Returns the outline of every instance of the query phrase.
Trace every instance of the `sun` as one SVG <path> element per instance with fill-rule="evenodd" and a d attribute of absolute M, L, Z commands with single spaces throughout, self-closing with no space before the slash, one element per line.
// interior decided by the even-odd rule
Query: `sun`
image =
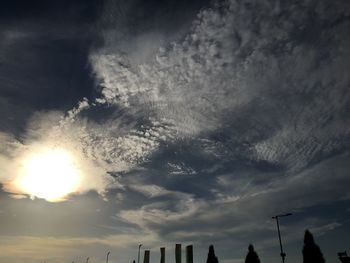
<path fill-rule="evenodd" d="M 81 179 L 81 172 L 78 167 L 77 163 L 72 154 L 63 149 L 55 148 L 53 149 L 46 149 L 30 155 L 30 157 L 25 159 L 16 185 L 25 193 L 33 197 L 42 198 L 52 202 L 63 201 L 70 194 L 78 190 Z"/>

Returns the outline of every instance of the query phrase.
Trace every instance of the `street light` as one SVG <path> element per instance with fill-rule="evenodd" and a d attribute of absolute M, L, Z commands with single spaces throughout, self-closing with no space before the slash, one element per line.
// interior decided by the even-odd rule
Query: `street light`
<path fill-rule="evenodd" d="M 292 213 L 286 213 L 288 214 L 284 214 L 273 216 L 272 219 L 276 219 L 278 233 L 280 248 L 280 252 L 281 250 L 280 254 L 282 258 L 282 262 L 284 263 L 285 261 L 286 254 L 283 251 L 283 249 L 281 239 L 279 224 L 279 219 L 280 217 L 284 217 L 292 215 Z"/>
<path fill-rule="evenodd" d="M 86 262 L 87 263 L 88 263 L 89 259 L 89 257 L 87 257 Z"/>
<path fill-rule="evenodd" d="M 109 256 L 110 252 L 108 252 L 107 255 L 106 259 L 106 263 L 108 263 Z"/>
<path fill-rule="evenodd" d="M 139 263 L 140 253 L 140 249 L 142 245 L 143 244 L 139 244 L 138 249 L 138 258 L 137 263 Z"/>

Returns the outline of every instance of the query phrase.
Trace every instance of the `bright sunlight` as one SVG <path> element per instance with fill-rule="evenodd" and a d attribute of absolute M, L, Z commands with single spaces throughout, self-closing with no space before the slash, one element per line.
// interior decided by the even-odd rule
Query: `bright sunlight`
<path fill-rule="evenodd" d="M 47 149 L 30 156 L 25 162 L 18 181 L 17 184 L 23 191 L 34 197 L 42 198 L 52 202 L 62 201 L 71 193 L 77 191 L 81 180 L 81 172 L 78 168 L 74 157 L 68 152 L 62 149 Z"/>

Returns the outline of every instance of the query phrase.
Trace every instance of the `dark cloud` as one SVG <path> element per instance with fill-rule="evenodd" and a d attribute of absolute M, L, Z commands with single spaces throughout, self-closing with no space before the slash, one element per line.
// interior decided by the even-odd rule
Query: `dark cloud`
<path fill-rule="evenodd" d="M 1 4 L 1 24 L 0 31 L 1 39 L 0 43 L 1 49 L 0 56 L 1 100 L 1 118 L 5 120 L 1 125 L 2 131 L 19 133 L 23 131 L 27 120 L 35 111 L 48 110 L 68 110 L 84 97 L 90 98 L 93 93 L 94 83 L 87 57 L 89 52 L 99 41 L 99 34 L 94 28 L 94 24 L 99 16 L 101 4 L 96 1 L 83 2 L 55 1 L 49 3 L 45 1 L 6 1 Z"/>

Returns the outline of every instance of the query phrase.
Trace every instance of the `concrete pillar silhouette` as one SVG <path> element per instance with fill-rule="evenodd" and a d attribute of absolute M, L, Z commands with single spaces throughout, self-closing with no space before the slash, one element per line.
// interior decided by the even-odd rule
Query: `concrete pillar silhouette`
<path fill-rule="evenodd" d="M 165 263 L 165 247 L 161 247 L 160 250 L 161 254 L 160 263 Z"/>
<path fill-rule="evenodd" d="M 193 245 L 189 245 L 187 246 L 186 247 L 186 263 L 193 263 Z"/>
<path fill-rule="evenodd" d="M 150 250 L 145 250 L 144 253 L 144 258 L 143 263 L 149 263 L 150 261 Z"/>
<path fill-rule="evenodd" d="M 176 244 L 175 249 L 175 257 L 176 263 L 181 263 L 181 259 L 182 255 L 181 254 L 181 244 Z"/>

